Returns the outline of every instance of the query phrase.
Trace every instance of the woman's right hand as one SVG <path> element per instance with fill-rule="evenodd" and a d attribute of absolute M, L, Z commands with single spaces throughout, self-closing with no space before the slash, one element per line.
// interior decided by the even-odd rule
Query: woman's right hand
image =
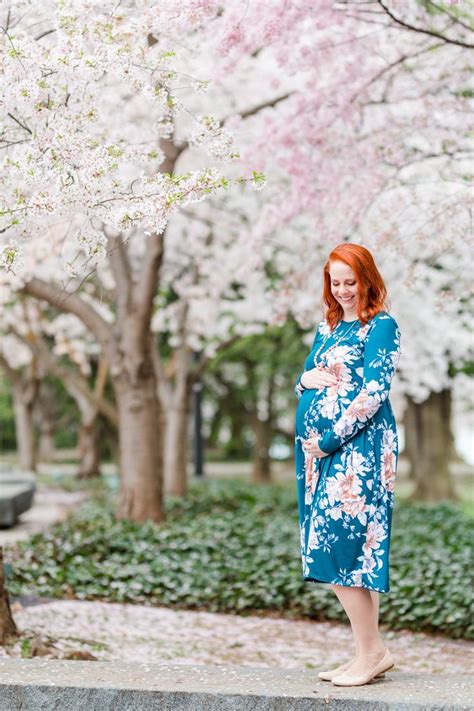
<path fill-rule="evenodd" d="M 334 385 L 338 383 L 337 377 L 326 368 L 322 367 L 316 367 L 304 372 L 301 378 L 301 384 L 307 389 L 321 389 L 325 387 Z"/>

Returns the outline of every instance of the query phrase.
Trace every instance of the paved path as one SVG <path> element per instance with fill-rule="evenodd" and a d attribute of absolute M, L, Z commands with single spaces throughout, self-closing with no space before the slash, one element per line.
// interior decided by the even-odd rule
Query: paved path
<path fill-rule="evenodd" d="M 27 540 L 31 535 L 43 531 L 56 522 L 64 520 L 71 509 L 86 497 L 85 492 L 67 492 L 62 489 L 39 487 L 35 493 L 32 507 L 20 516 L 18 522 L 14 527 L 0 530 L 0 546 L 11 544 L 23 540 Z"/>
<path fill-rule="evenodd" d="M 162 711 L 310 711 L 317 709 L 344 709 L 348 711 L 435 709 L 465 710 L 473 708 L 471 700 L 474 691 L 467 676 L 445 674 L 433 677 L 418 673 L 388 672 L 385 678 L 361 687 L 342 688 L 316 679 L 314 671 L 304 670 L 222 666 L 216 667 L 176 664 L 84 662 L 78 661 L 0 660 L 0 711 L 21 711 L 85 709 L 89 711 L 146 711 L 156 709 Z"/>

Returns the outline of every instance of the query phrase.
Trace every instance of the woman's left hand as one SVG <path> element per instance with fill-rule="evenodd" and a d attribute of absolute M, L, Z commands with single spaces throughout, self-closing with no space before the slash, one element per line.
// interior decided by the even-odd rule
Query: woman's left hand
<path fill-rule="evenodd" d="M 318 458 L 322 458 L 328 456 L 328 453 L 322 451 L 320 448 L 318 443 L 320 438 L 318 434 L 316 434 L 302 442 L 302 446 L 305 451 L 309 454 Z"/>

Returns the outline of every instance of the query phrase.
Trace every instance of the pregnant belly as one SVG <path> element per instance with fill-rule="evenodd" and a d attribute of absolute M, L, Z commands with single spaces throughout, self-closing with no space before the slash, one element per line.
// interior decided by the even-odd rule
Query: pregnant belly
<path fill-rule="evenodd" d="M 296 431 L 298 435 L 305 437 L 309 436 L 309 431 L 314 430 L 322 432 L 332 427 L 334 423 L 346 408 L 351 401 L 356 397 L 360 389 L 356 388 L 348 392 L 346 388 L 335 400 L 332 399 L 324 403 L 320 401 L 327 397 L 327 388 L 309 389 L 304 391 L 299 401 L 296 417 Z"/>
<path fill-rule="evenodd" d="M 296 434 L 305 437 L 307 436 L 306 425 L 307 414 L 310 407 L 312 411 L 311 418 L 311 423 L 313 427 L 316 425 L 314 409 L 314 406 L 317 402 L 324 392 L 322 389 L 306 389 L 299 400 L 296 415 Z"/>

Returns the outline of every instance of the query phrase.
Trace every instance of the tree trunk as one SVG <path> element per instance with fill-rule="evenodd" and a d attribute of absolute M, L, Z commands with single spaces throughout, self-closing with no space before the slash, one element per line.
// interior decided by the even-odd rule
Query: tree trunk
<path fill-rule="evenodd" d="M 187 467 L 189 447 L 189 416 L 191 404 L 191 388 L 189 388 L 181 402 L 174 403 L 167 413 L 166 418 L 165 451 L 164 484 L 165 494 L 177 496 L 185 496 L 187 492 Z"/>
<path fill-rule="evenodd" d="M 16 437 L 18 457 L 18 462 L 21 469 L 29 471 L 36 471 L 36 450 L 34 424 L 33 414 L 34 410 L 35 396 L 36 389 L 33 383 L 29 381 L 25 382 L 21 379 L 14 379 L 12 383 L 15 418 Z"/>
<path fill-rule="evenodd" d="M 450 422 L 451 416 L 451 390 L 444 390 L 438 393 L 431 393 L 428 399 L 421 403 L 416 403 L 408 397 L 405 421 L 407 448 L 406 453 L 410 463 L 411 477 L 415 484 L 412 496 L 414 500 L 435 502 L 445 500 L 453 500 L 457 498 L 453 480 L 450 472 L 449 465 L 454 447 Z"/>
<path fill-rule="evenodd" d="M 36 420 L 39 431 L 38 458 L 40 462 L 50 463 L 54 461 L 55 446 L 54 445 L 55 420 L 54 413 L 54 407 L 52 399 L 52 395 L 47 388 L 47 384 L 43 381 L 41 384 L 36 411 Z"/>
<path fill-rule="evenodd" d="M 255 415 L 253 418 L 253 427 L 256 439 L 253 452 L 253 459 L 252 480 L 256 483 L 268 483 L 272 480 L 271 473 L 271 462 L 269 450 L 270 449 L 272 434 L 272 422 L 267 420 L 262 421 Z"/>
<path fill-rule="evenodd" d="M 39 450 L 38 457 L 40 462 L 49 463 L 54 461 L 55 448 L 54 443 L 54 424 L 49 420 L 46 419 L 41 421 L 40 427 Z"/>
<path fill-rule="evenodd" d="M 268 376 L 267 385 L 265 393 L 265 411 L 264 420 L 259 417 L 257 408 L 251 410 L 252 414 L 251 417 L 256 440 L 254 445 L 252 480 L 255 482 L 266 483 L 271 482 L 271 468 L 270 449 L 273 432 L 273 402 L 275 391 L 275 379 L 276 371 L 275 354 L 277 350 L 275 347 L 268 360 Z M 258 386 L 255 377 L 255 373 L 250 363 L 247 363 L 248 381 L 256 400 L 258 397 Z"/>
<path fill-rule="evenodd" d="M 164 493 L 175 496 L 186 496 L 188 482 L 187 469 L 189 446 L 189 419 L 192 407 L 193 377 L 191 372 L 192 358 L 192 352 L 184 341 L 184 327 L 187 309 L 185 304 L 180 314 L 181 334 L 183 338 L 183 343 L 175 352 L 165 371 L 162 367 L 160 360 L 155 357 L 155 372 L 161 387 L 159 396 L 165 424 L 164 437 L 165 446 L 164 451 Z"/>
<path fill-rule="evenodd" d="M 142 368 L 132 380 L 124 372 L 114 380 L 119 416 L 119 445 L 121 478 L 117 517 L 142 522 L 150 519 L 156 522 L 163 521 L 165 517 L 162 506 L 163 444 L 159 403 L 156 393 L 156 383 L 152 367 Z"/>
<path fill-rule="evenodd" d="M 48 383 L 43 379 L 39 388 L 39 392 L 36 404 L 36 423 L 39 428 L 39 434 L 38 457 L 39 461 L 47 463 L 53 462 L 55 449 L 54 444 L 55 418 L 54 395 Z"/>
<path fill-rule="evenodd" d="M 151 320 L 153 312 L 153 302 L 158 286 L 158 278 L 164 251 L 164 233 L 146 240 L 142 263 L 134 270 L 129 258 L 127 243 L 121 233 L 109 233 L 105 226 L 110 263 L 115 280 L 116 318 L 113 325 L 107 322 L 96 309 L 77 293 L 59 290 L 58 286 L 34 277 L 23 286 L 24 291 L 37 298 L 46 300 L 53 306 L 78 317 L 95 336 L 109 365 L 118 413 L 120 472 L 121 477 L 117 517 L 142 522 L 148 520 L 161 521 L 165 518 L 162 498 L 163 446 L 162 422 L 153 366 Z M 171 172 L 178 153 L 176 149 L 173 155 L 162 164 L 162 172 Z"/>
<path fill-rule="evenodd" d="M 0 545 L 0 645 L 5 644 L 9 637 L 16 636 L 18 633 L 16 626 L 11 613 L 8 594 L 5 583 L 3 561 L 3 549 Z"/>
<path fill-rule="evenodd" d="M 415 479 L 415 468 L 414 464 L 417 460 L 418 440 L 419 436 L 417 423 L 418 419 L 417 410 L 420 406 L 407 396 L 405 412 L 403 417 L 404 433 L 404 448 L 402 454 L 408 460 L 409 466 L 408 475 L 411 481 Z"/>
<path fill-rule="evenodd" d="M 97 433 L 97 418 L 96 416 L 91 419 L 83 419 L 80 427 L 78 441 L 79 464 L 78 477 L 82 479 L 94 478 L 100 475 L 100 460 L 99 445 Z"/>

